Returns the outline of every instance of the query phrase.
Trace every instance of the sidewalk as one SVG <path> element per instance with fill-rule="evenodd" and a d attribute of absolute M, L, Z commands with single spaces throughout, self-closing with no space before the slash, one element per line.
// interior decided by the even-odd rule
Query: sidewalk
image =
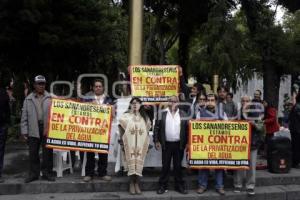
<path fill-rule="evenodd" d="M 215 193 L 213 188 L 214 182 L 210 178 L 209 185 L 209 190 L 201 196 L 195 192 L 197 188 L 197 172 L 184 170 L 185 178 L 189 194 L 185 196 L 174 192 L 174 179 L 170 177 L 169 192 L 162 195 L 156 195 L 156 191 L 158 187 L 159 168 L 144 168 L 144 176 L 141 180 L 141 187 L 144 195 L 132 196 L 128 194 L 128 178 L 125 173 L 123 176 L 113 173 L 114 163 L 109 163 L 108 173 L 113 176 L 113 180 L 108 183 L 96 177 L 92 182 L 88 183 L 83 182 L 81 175 L 81 169 L 77 169 L 73 175 L 65 172 L 63 178 L 57 178 L 55 182 L 51 182 L 40 180 L 27 184 L 24 183 L 24 178 L 26 177 L 28 168 L 28 151 L 26 145 L 22 143 L 15 143 L 7 146 L 7 150 L 5 158 L 5 166 L 3 175 L 5 182 L 0 185 L 0 200 L 5 199 L 5 200 L 23 199 L 72 199 L 76 200 L 95 199 L 139 199 L 143 200 L 152 199 L 200 199 L 207 199 L 211 200 L 218 199 L 248 199 L 246 192 L 236 194 L 232 192 L 233 188 L 233 180 L 232 175 L 228 174 L 224 179 L 225 183 L 226 197 L 221 197 Z M 257 170 L 257 184 L 255 197 L 250 199 L 275 200 L 300 199 L 300 169 L 291 169 L 290 173 L 286 174 L 274 174 L 270 173 L 266 170 Z"/>

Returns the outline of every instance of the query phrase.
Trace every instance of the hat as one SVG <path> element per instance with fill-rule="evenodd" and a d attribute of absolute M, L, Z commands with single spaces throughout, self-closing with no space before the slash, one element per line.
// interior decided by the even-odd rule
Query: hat
<path fill-rule="evenodd" d="M 34 82 L 37 83 L 46 83 L 46 81 L 45 77 L 41 75 L 37 75 L 34 79 Z"/>

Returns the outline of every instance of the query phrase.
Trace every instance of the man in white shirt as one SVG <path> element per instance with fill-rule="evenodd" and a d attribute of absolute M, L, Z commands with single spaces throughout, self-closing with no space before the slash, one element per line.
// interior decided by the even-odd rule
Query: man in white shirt
<path fill-rule="evenodd" d="M 182 176 L 181 167 L 181 162 L 184 150 L 186 146 L 187 142 L 187 121 L 182 119 L 187 116 L 184 111 L 180 110 L 178 107 L 178 97 L 173 95 L 170 99 L 168 108 L 162 113 L 161 118 L 156 121 L 154 132 L 154 141 L 156 149 L 162 149 L 162 171 L 159 180 L 159 188 L 157 191 L 158 195 L 167 192 L 169 176 L 170 176 L 170 167 L 171 161 L 173 158 L 173 163 L 175 183 L 175 190 L 180 193 L 187 194 L 187 190 L 186 190 Z"/>

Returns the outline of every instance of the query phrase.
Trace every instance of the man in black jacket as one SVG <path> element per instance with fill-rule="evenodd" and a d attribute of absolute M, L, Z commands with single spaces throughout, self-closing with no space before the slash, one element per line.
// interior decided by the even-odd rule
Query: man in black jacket
<path fill-rule="evenodd" d="M 8 125 L 10 121 L 10 115 L 9 98 L 4 86 L 3 81 L 0 81 L 0 183 L 4 182 L 4 179 L 2 179 L 2 171 L 3 167 L 4 155 L 5 146 L 7 135 L 7 131 Z"/>
<path fill-rule="evenodd" d="M 170 98 L 170 100 L 168 108 L 162 112 L 161 118 L 156 121 L 154 132 L 154 141 L 156 149 L 162 149 L 162 171 L 159 180 L 159 188 L 157 191 L 158 195 L 167 192 L 167 187 L 169 178 L 171 161 L 173 158 L 173 163 L 175 183 L 175 190 L 183 194 L 187 194 L 187 191 L 184 186 L 184 182 L 182 177 L 181 166 L 181 162 L 183 155 L 187 142 L 187 121 L 183 119 L 186 117 L 186 113 L 178 108 L 178 97 L 174 96 Z"/>
<path fill-rule="evenodd" d="M 299 92 L 296 98 L 296 103 L 292 109 L 289 115 L 289 127 L 291 134 L 291 135 L 292 141 L 291 139 L 292 145 L 292 167 L 295 168 L 299 168 L 300 158 L 300 116 L 300 92 Z"/>

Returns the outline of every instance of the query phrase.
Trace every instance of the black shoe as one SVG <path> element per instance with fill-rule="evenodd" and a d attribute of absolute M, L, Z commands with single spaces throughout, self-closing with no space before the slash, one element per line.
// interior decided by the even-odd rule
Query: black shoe
<path fill-rule="evenodd" d="M 47 175 L 43 175 L 42 178 L 44 180 L 51 181 L 49 182 L 54 182 L 55 180 L 55 178 L 51 176 Z"/>
<path fill-rule="evenodd" d="M 168 192 L 167 188 L 166 190 L 165 187 L 162 186 L 157 190 L 157 194 L 162 194 Z"/>
<path fill-rule="evenodd" d="M 39 179 L 39 177 L 36 177 L 31 176 L 27 177 L 24 181 L 24 183 L 29 183 L 35 181 Z"/>
<path fill-rule="evenodd" d="M 182 186 L 178 186 L 180 187 L 175 187 L 175 191 L 176 191 L 182 194 L 187 194 L 188 193 L 186 189 Z"/>

